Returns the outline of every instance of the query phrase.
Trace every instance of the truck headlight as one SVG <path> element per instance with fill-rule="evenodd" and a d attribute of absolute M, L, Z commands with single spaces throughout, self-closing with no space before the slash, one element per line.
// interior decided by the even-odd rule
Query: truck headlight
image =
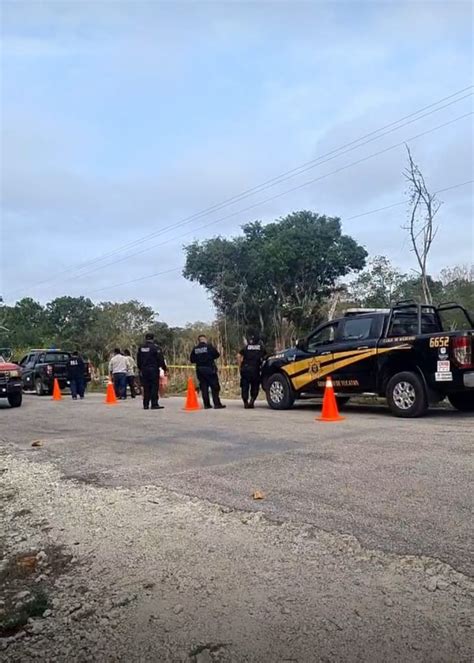
<path fill-rule="evenodd" d="M 9 376 L 12 377 L 20 377 L 21 374 L 19 370 L 12 370 L 9 372 Z"/>

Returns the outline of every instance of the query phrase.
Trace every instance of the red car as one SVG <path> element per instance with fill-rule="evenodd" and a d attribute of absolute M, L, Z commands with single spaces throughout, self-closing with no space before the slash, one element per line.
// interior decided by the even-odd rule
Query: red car
<path fill-rule="evenodd" d="M 0 398 L 7 398 L 8 401 L 11 407 L 20 407 L 22 403 L 22 391 L 21 368 L 16 364 L 7 362 L 1 355 L 0 357 Z"/>

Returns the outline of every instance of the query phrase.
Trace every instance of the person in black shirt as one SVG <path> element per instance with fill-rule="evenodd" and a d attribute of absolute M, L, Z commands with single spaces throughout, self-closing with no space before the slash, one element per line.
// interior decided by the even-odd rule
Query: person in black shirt
<path fill-rule="evenodd" d="M 254 333 L 248 333 L 248 343 L 240 351 L 238 355 L 238 360 L 240 368 L 241 383 L 240 381 L 242 399 L 244 404 L 245 409 L 253 409 L 259 391 L 261 374 L 261 366 L 266 353 L 263 344 Z"/>
<path fill-rule="evenodd" d="M 151 401 L 151 409 L 164 409 L 159 404 L 158 397 L 159 375 L 159 369 L 162 368 L 166 372 L 168 371 L 162 351 L 155 343 L 153 334 L 149 333 L 145 335 L 145 343 L 138 349 L 137 356 L 137 364 L 143 389 L 143 405 L 144 409 L 149 409 Z"/>
<path fill-rule="evenodd" d="M 80 399 L 84 399 L 85 387 L 85 378 L 84 374 L 85 370 L 85 365 L 83 360 L 78 351 L 74 351 L 70 356 L 67 365 L 67 372 L 71 393 L 72 399 L 76 401 L 79 394 Z"/>
<path fill-rule="evenodd" d="M 190 356 L 190 362 L 196 365 L 196 373 L 200 388 L 205 409 L 210 409 L 211 405 L 209 395 L 209 389 L 211 390 L 214 407 L 216 409 L 222 409 L 227 407 L 221 403 L 219 395 L 220 389 L 217 367 L 215 361 L 220 355 L 216 348 L 212 344 L 208 343 L 205 335 L 198 336 L 198 343 L 193 349 Z"/>

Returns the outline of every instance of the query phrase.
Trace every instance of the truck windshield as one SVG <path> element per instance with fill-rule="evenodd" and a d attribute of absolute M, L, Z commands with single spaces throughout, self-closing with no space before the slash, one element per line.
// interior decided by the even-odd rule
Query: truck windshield
<path fill-rule="evenodd" d="M 46 353 L 44 357 L 44 362 L 47 363 L 52 363 L 67 362 L 69 359 L 69 355 L 65 353 Z"/>

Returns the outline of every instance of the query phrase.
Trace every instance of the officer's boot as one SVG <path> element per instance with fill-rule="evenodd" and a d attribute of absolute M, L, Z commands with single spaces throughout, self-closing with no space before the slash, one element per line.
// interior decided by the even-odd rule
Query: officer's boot
<path fill-rule="evenodd" d="M 255 399 L 252 398 L 248 405 L 248 409 L 254 409 L 254 405 Z"/>
<path fill-rule="evenodd" d="M 244 400 L 243 403 L 244 403 L 244 407 L 245 409 L 249 409 L 250 405 L 249 407 L 249 403 L 248 400 Z"/>
<path fill-rule="evenodd" d="M 213 394 L 214 409 L 225 409 L 226 407 L 226 405 L 222 404 L 222 403 L 218 394 Z"/>

